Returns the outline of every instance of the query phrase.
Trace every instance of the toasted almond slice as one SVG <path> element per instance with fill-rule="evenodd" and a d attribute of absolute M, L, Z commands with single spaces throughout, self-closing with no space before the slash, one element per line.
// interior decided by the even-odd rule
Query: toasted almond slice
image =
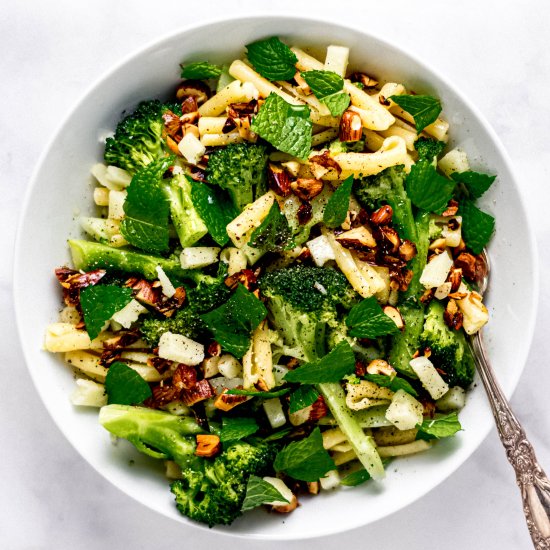
<path fill-rule="evenodd" d="M 404 321 L 402 316 L 400 312 L 395 306 L 388 305 L 383 308 L 383 312 L 392 319 L 398 328 L 401 329 L 404 327 Z"/>
<path fill-rule="evenodd" d="M 376 242 L 371 232 L 364 226 L 360 226 L 339 234 L 341 235 L 336 236 L 336 240 L 345 247 L 367 247 L 372 248 L 376 247 Z"/>

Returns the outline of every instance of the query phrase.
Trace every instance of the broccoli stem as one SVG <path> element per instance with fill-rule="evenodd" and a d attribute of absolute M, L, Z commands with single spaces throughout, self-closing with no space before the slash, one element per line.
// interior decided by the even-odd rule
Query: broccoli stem
<path fill-rule="evenodd" d="M 164 412 L 147 408 L 113 404 L 105 406 L 100 409 L 99 420 L 102 426 L 114 435 L 128 440 L 140 451 L 149 456 L 162 459 L 172 459 L 182 468 L 188 467 L 196 461 L 194 440 L 188 437 L 204 432 L 192 417 L 177 416 Z"/>
<path fill-rule="evenodd" d="M 323 383 L 317 385 L 317 389 L 323 396 L 327 405 L 340 428 L 347 438 L 359 460 L 369 473 L 373 479 L 381 479 L 385 477 L 384 467 L 372 438 L 365 434 L 360 424 L 354 416 L 352 411 L 348 408 L 345 402 L 345 394 L 339 383 Z"/>
<path fill-rule="evenodd" d="M 178 279 L 187 279 L 197 282 L 204 277 L 198 270 L 183 270 L 178 259 L 164 258 L 112 247 L 104 244 L 82 240 L 68 240 L 71 251 L 74 268 L 85 271 L 97 269 L 108 269 L 140 274 L 146 278 L 151 280 L 159 278 L 155 267 L 160 266 L 168 276 Z"/>

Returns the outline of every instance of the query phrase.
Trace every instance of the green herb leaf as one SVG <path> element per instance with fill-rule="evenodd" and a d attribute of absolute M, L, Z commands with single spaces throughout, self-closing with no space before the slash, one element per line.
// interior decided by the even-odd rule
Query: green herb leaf
<path fill-rule="evenodd" d="M 120 230 L 123 237 L 131 244 L 148 252 L 162 253 L 168 251 L 169 235 L 168 223 L 169 213 L 169 204 L 159 183 L 164 173 L 174 163 L 174 157 L 167 157 L 151 163 L 134 175 L 127 190 L 127 195 L 124 205 L 125 216 L 121 223 Z"/>
<path fill-rule="evenodd" d="M 226 303 L 210 312 L 200 316 L 213 335 L 216 341 L 227 351 L 237 358 L 241 359 L 250 346 L 251 333 L 267 315 L 267 310 L 261 301 L 243 286 L 240 283 L 235 291 Z"/>
<path fill-rule="evenodd" d="M 414 144 L 415 149 L 418 153 L 418 160 L 427 160 L 433 162 L 441 153 L 446 146 L 445 142 L 436 140 L 431 138 L 419 137 Z"/>
<path fill-rule="evenodd" d="M 152 392 L 148 383 L 133 369 L 121 362 L 114 362 L 109 368 L 105 380 L 105 389 L 108 399 L 108 404 L 135 405 L 140 404 L 148 398 L 152 396 Z"/>
<path fill-rule="evenodd" d="M 409 113 L 414 118 L 416 130 L 419 133 L 427 126 L 434 122 L 438 117 L 442 109 L 440 101 L 436 98 L 428 95 L 394 95 L 388 98 L 392 100 L 405 111 Z"/>
<path fill-rule="evenodd" d="M 396 392 L 401 389 L 415 397 L 419 396 L 417 392 L 408 381 L 402 378 L 396 376 L 392 378 L 392 377 L 384 375 L 372 374 L 367 374 L 363 377 L 367 380 L 375 383 L 382 387 L 388 387 L 391 391 Z"/>
<path fill-rule="evenodd" d="M 370 475 L 366 469 L 362 468 L 362 469 L 356 471 L 350 474 L 343 478 L 340 482 L 341 485 L 353 487 L 360 485 L 371 479 Z"/>
<path fill-rule="evenodd" d="M 323 439 L 319 428 L 317 426 L 313 431 L 308 438 L 293 442 L 283 448 L 277 455 L 274 462 L 274 467 L 276 471 L 285 473 L 295 479 L 305 481 L 316 481 L 322 477 L 328 472 L 336 468 L 333 460 L 323 446 Z"/>
<path fill-rule="evenodd" d="M 346 324 L 349 328 L 349 335 L 353 337 L 362 338 L 374 338 L 399 332 L 399 329 L 393 320 L 383 312 L 375 297 L 370 297 L 365 299 L 353 306 L 345 320 Z"/>
<path fill-rule="evenodd" d="M 323 223 L 330 228 L 335 228 L 341 225 L 345 220 L 349 209 L 349 205 L 353 184 L 353 175 L 344 180 L 331 196 L 325 208 L 323 215 Z"/>
<path fill-rule="evenodd" d="M 296 56 L 288 46 L 280 41 L 278 37 L 271 37 L 271 38 L 255 42 L 247 45 L 247 55 L 248 59 L 256 71 L 265 78 L 272 81 L 281 80 L 288 80 L 294 77 L 296 70 L 295 65 L 298 60 Z"/>
<path fill-rule="evenodd" d="M 192 201 L 199 215 L 206 225 L 211 236 L 220 246 L 224 246 L 229 240 L 226 227 L 239 213 L 232 202 L 221 189 L 211 187 L 205 183 L 196 181 L 188 178 L 191 184 L 191 195 Z"/>
<path fill-rule="evenodd" d="M 460 202 L 458 214 L 462 216 L 462 235 L 467 246 L 476 254 L 480 254 L 490 240 L 495 228 L 495 218 L 476 207 L 472 201 L 464 200 Z"/>
<path fill-rule="evenodd" d="M 302 105 L 291 105 L 275 93 L 271 93 L 252 121 L 251 130 L 270 143 L 277 149 L 304 160 L 308 157 L 311 148 L 312 126 L 309 107 Z"/>
<path fill-rule="evenodd" d="M 225 443 L 228 442 L 237 441 L 255 433 L 259 428 L 259 427 L 254 418 L 248 417 L 233 417 L 223 416 L 222 421 L 222 429 L 220 435 L 221 441 Z"/>
<path fill-rule="evenodd" d="M 457 412 L 449 413 L 451 414 L 438 416 L 432 419 L 429 418 L 424 420 L 421 425 L 417 426 L 418 430 L 417 439 L 429 440 L 450 437 L 463 429 L 459 421 Z"/>
<path fill-rule="evenodd" d="M 314 95 L 326 105 L 333 116 L 339 116 L 346 110 L 350 102 L 350 98 L 348 94 L 342 91 L 344 84 L 343 78 L 333 71 L 317 70 L 311 70 L 300 73 L 311 89 Z"/>
<path fill-rule="evenodd" d="M 347 341 L 342 341 L 335 346 L 329 353 L 319 360 L 311 363 L 306 363 L 299 367 L 290 371 L 285 375 L 284 380 L 291 382 L 298 382 L 304 384 L 315 384 L 333 382 L 337 382 L 355 371 L 355 357 L 350 345 Z"/>
<path fill-rule="evenodd" d="M 109 285 L 88 286 L 80 291 L 80 301 L 83 313 L 84 321 L 88 334 L 92 340 L 98 336 L 106 322 L 111 319 L 114 314 L 124 308 L 132 299 L 132 289 Z"/>
<path fill-rule="evenodd" d="M 248 245 L 264 252 L 282 252 L 294 247 L 292 231 L 286 217 L 282 212 L 277 202 L 275 200 L 266 217 L 259 226 L 255 229 L 251 235 Z"/>
<path fill-rule="evenodd" d="M 272 433 L 266 437 L 264 439 L 265 442 L 269 442 L 276 441 L 282 439 L 288 435 L 293 431 L 293 427 L 287 427 Z"/>
<path fill-rule="evenodd" d="M 196 62 L 185 65 L 181 64 L 181 77 L 187 79 L 201 80 L 206 79 L 216 78 L 220 76 L 223 68 L 205 61 L 203 62 Z"/>
<path fill-rule="evenodd" d="M 288 503 L 289 501 L 283 497 L 279 491 L 270 483 L 255 475 L 251 475 L 247 484 L 245 498 L 243 502 L 241 510 L 246 511 L 257 507 L 264 504 L 269 504 L 275 502 L 283 502 Z"/>
<path fill-rule="evenodd" d="M 318 399 L 319 395 L 317 391 L 313 386 L 309 385 L 302 385 L 290 395 L 289 411 L 291 414 L 310 406 Z"/>
<path fill-rule="evenodd" d="M 283 396 L 291 391 L 291 387 L 288 387 L 277 390 L 271 391 L 258 391 L 254 390 L 234 389 L 227 390 L 227 394 L 232 395 L 241 395 L 253 397 L 257 397 L 265 399 L 269 399 Z"/>
<path fill-rule="evenodd" d="M 426 160 L 421 160 L 412 166 L 411 170 L 406 179 L 406 192 L 413 204 L 424 211 L 440 213 L 446 209 L 448 203 L 452 196 L 455 186 L 454 182 L 440 175 L 430 161 Z"/>
<path fill-rule="evenodd" d="M 462 183 L 466 186 L 472 199 L 478 199 L 488 190 L 496 178 L 496 175 L 492 175 L 471 171 L 466 171 L 464 172 L 454 172 L 451 176 L 454 181 Z"/>

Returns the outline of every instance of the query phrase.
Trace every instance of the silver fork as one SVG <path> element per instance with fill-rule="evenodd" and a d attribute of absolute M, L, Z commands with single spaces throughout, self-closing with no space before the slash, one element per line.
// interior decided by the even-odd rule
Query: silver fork
<path fill-rule="evenodd" d="M 469 347 L 475 358 L 476 366 L 484 385 L 491 407 L 501 441 L 505 448 L 507 457 L 515 472 L 517 483 L 521 492 L 524 512 L 527 524 L 535 550 L 550 550 L 550 481 L 538 462 L 533 448 L 521 424 L 513 412 L 508 401 L 504 395 L 486 355 L 481 331 L 468 338 Z M 487 287 L 490 269 L 488 256 L 484 250 L 481 256 L 487 266 L 478 282 L 479 292 L 482 296 Z"/>

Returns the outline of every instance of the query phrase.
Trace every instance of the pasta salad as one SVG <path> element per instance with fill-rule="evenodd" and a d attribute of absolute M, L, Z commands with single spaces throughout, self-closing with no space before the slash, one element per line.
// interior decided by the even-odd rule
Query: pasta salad
<path fill-rule="evenodd" d="M 220 67 L 206 61 L 182 63 L 181 79 L 170 99 L 146 99 L 119 122 L 113 135 L 105 140 L 104 163 L 93 165 L 95 214 L 78 220 L 88 239 L 69 239 L 73 265 L 55 269 L 65 302 L 59 320 L 46 328 L 45 349 L 61 354 L 77 375 L 72 401 L 77 407 L 97 407 L 101 426 L 155 460 L 163 460 L 178 509 L 190 519 L 210 525 L 230 524 L 245 511 L 262 505 L 279 514 L 295 511 L 301 498 L 344 486 L 381 482 L 389 459 L 427 451 L 440 439 L 452 436 L 462 429 L 458 416 L 474 376 L 474 360 L 465 341 L 489 320 L 476 284 L 486 267 L 480 255 L 494 232 L 494 218 L 474 205 L 496 177 L 471 170 L 465 152 L 447 147 L 449 125 L 440 115 L 443 107 L 437 97 L 413 93 L 400 83 L 383 82 L 367 73 L 348 69 L 349 49 L 330 44 L 322 61 L 274 36 L 247 45 L 245 58 Z"/>

